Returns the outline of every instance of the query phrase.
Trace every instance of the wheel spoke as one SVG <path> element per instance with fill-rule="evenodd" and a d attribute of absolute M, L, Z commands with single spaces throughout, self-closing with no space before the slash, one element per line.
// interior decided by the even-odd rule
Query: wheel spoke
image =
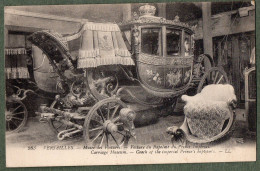
<path fill-rule="evenodd" d="M 9 131 L 10 129 L 10 122 L 7 122 L 7 127 Z"/>
<path fill-rule="evenodd" d="M 97 135 L 91 142 L 91 144 L 103 133 L 103 129 L 102 131 L 100 131 Z"/>
<path fill-rule="evenodd" d="M 112 120 L 113 123 L 117 122 L 120 118 L 118 115 L 117 117 Z"/>
<path fill-rule="evenodd" d="M 100 113 L 100 115 L 103 121 L 105 121 L 105 118 L 100 108 L 98 108 L 98 109 Z"/>
<path fill-rule="evenodd" d="M 109 119 L 110 115 L 109 117 L 110 113 L 110 103 L 108 103 L 107 112 L 107 120 L 109 120 Z"/>
<path fill-rule="evenodd" d="M 124 133 L 117 131 L 117 133 L 123 136 L 122 141 L 121 139 L 120 144 L 124 142 L 125 140 L 126 135 Z"/>
<path fill-rule="evenodd" d="M 114 110 L 112 114 L 111 119 L 113 119 L 117 111 L 120 106 L 121 105 L 117 105 Z"/>
<path fill-rule="evenodd" d="M 214 85 L 216 83 L 219 72 L 220 71 L 216 71 L 216 73 L 213 83 Z"/>
<path fill-rule="evenodd" d="M 101 127 L 94 128 L 88 131 L 90 132 L 100 130 L 104 127 L 103 126 L 99 126 Z"/>
<path fill-rule="evenodd" d="M 209 81 L 211 81 L 213 77 L 213 73 L 211 72 L 209 76 Z"/>
<path fill-rule="evenodd" d="M 218 80 L 216 84 L 219 84 L 223 77 L 223 76 L 222 74 L 219 80 Z"/>
<path fill-rule="evenodd" d="M 95 119 L 91 119 L 91 121 L 94 121 L 100 124 L 101 125 L 103 125 L 103 123 Z"/>
<path fill-rule="evenodd" d="M 99 147 L 103 147 L 102 146 L 105 136 L 105 134 L 103 134 Z"/>
<path fill-rule="evenodd" d="M 199 85 L 198 86 L 197 93 L 200 93 L 203 88 L 208 85 L 213 84 L 223 84 L 228 83 L 228 78 L 225 72 L 225 71 L 220 68 L 216 67 L 214 67 L 212 68 L 204 74 L 200 81 Z"/>
<path fill-rule="evenodd" d="M 9 114 L 11 115 L 14 116 L 12 115 L 24 114 L 26 112 L 20 112 L 16 113 Z"/>
<path fill-rule="evenodd" d="M 110 146 L 109 145 L 109 139 L 107 138 L 109 138 L 107 133 L 105 134 L 106 136 L 106 147 Z"/>
<path fill-rule="evenodd" d="M 17 128 L 18 126 L 13 120 L 9 120 L 13 123 L 14 123 L 14 124 Z"/>
<path fill-rule="evenodd" d="M 119 148 L 119 145 L 117 141 L 111 132 L 110 134 L 117 145 Z"/>
<path fill-rule="evenodd" d="M 12 113 L 18 109 L 19 108 L 23 106 L 21 105 L 20 105 L 17 107 L 12 111 L 10 112 Z"/>
<path fill-rule="evenodd" d="M 23 121 L 23 119 L 16 117 L 12 117 L 13 119 Z"/>
<path fill-rule="evenodd" d="M 125 140 L 125 136 L 124 136 L 121 141 L 120 144 L 124 142 Z"/>

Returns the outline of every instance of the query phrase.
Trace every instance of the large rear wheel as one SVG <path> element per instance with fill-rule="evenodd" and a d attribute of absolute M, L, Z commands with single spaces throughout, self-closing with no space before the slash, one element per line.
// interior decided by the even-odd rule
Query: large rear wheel
<path fill-rule="evenodd" d="M 203 88 L 208 85 L 213 84 L 227 84 L 229 83 L 228 78 L 225 72 L 222 68 L 218 67 L 213 67 L 209 69 L 202 77 L 199 84 L 197 89 L 197 93 L 200 93 Z"/>

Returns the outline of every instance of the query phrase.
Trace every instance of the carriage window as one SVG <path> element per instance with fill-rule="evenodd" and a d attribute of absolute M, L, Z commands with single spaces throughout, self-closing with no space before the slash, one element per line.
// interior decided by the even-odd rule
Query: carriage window
<path fill-rule="evenodd" d="M 167 51 L 167 55 L 172 56 L 176 56 L 180 55 L 181 51 L 181 45 L 180 47 L 181 41 L 181 31 L 179 30 L 171 29 L 167 29 L 166 32 Z"/>
<path fill-rule="evenodd" d="M 184 44 L 185 52 L 185 56 L 189 56 L 191 52 L 191 35 L 189 35 L 189 34 L 185 32 Z"/>
<path fill-rule="evenodd" d="M 141 32 L 141 49 L 143 53 L 145 53 L 153 55 L 161 55 L 161 32 L 159 28 L 143 28 Z"/>

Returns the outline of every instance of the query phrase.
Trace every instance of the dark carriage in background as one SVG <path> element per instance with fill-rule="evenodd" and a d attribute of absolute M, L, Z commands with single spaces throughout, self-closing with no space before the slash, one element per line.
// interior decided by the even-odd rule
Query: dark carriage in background
<path fill-rule="evenodd" d="M 202 54 L 194 59 L 194 41 L 192 28 L 187 24 L 180 22 L 178 16 L 173 20 L 167 20 L 163 18 L 154 16 L 156 8 L 152 6 L 146 5 L 139 8 L 140 16 L 120 24 L 85 22 L 77 34 L 63 36 L 53 31 L 40 31 L 32 34 L 28 39 L 37 47 L 33 47 L 34 79 L 39 88 L 56 95 L 51 104 L 42 104 L 38 113 L 42 120 L 47 120 L 57 135 L 58 139 L 62 140 L 67 137 L 71 137 L 83 134 L 87 144 L 101 146 L 126 145 L 131 137 L 135 137 L 134 119 L 136 115 L 122 94 L 129 96 L 137 103 L 150 106 L 175 106 L 178 97 L 187 92 L 200 92 L 205 85 L 212 84 L 223 84 L 229 82 L 225 73 L 221 68 L 215 67 L 210 56 Z M 141 98 L 132 91 L 129 82 L 142 89 L 152 97 L 148 98 Z"/>

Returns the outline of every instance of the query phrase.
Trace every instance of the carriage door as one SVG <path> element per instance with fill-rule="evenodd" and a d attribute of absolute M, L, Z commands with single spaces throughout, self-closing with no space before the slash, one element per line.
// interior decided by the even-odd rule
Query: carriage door
<path fill-rule="evenodd" d="M 138 66 L 139 76 L 141 80 L 145 85 L 151 89 L 164 89 L 164 63 L 162 55 L 163 55 L 162 50 L 162 32 L 161 27 L 141 27 L 141 52 L 139 56 L 138 62 Z"/>
<path fill-rule="evenodd" d="M 181 29 L 169 28 L 168 27 L 165 31 L 165 46 L 166 48 L 164 52 L 164 58 L 166 62 L 165 69 L 165 88 L 168 89 L 174 89 L 176 90 L 184 88 L 190 82 L 192 74 L 192 66 L 193 62 L 191 44 L 191 35 Z"/>

